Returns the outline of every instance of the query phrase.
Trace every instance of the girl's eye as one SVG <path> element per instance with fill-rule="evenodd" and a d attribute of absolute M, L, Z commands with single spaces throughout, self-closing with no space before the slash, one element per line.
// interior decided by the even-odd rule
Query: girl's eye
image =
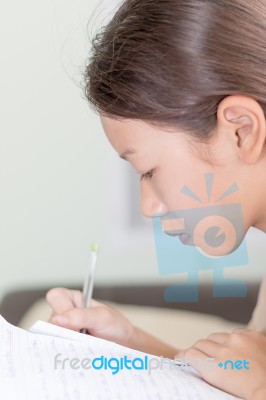
<path fill-rule="evenodd" d="M 151 179 L 153 177 L 154 171 L 155 170 L 151 170 L 146 173 L 141 175 L 140 180 L 147 179 Z"/>

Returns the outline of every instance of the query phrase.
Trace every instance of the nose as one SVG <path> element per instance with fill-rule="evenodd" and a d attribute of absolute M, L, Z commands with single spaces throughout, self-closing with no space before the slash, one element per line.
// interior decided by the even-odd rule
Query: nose
<path fill-rule="evenodd" d="M 156 214 L 157 216 L 162 215 L 168 212 L 167 208 L 161 200 L 159 199 L 152 186 L 148 181 L 142 181 L 141 184 L 141 211 L 144 216 L 148 218 L 153 218 Z"/>

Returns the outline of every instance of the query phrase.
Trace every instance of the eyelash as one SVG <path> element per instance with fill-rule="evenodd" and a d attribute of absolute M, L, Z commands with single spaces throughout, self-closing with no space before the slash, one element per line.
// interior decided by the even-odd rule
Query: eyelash
<path fill-rule="evenodd" d="M 148 180 L 152 178 L 154 174 L 154 170 L 153 169 L 147 172 L 148 173 L 143 174 L 140 176 L 140 180 L 146 179 Z"/>

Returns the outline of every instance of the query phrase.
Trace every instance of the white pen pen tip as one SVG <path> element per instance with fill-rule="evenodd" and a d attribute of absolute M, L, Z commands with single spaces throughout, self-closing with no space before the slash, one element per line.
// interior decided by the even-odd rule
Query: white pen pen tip
<path fill-rule="evenodd" d="M 92 243 L 90 248 L 91 252 L 97 252 L 99 247 L 100 246 L 96 243 Z"/>

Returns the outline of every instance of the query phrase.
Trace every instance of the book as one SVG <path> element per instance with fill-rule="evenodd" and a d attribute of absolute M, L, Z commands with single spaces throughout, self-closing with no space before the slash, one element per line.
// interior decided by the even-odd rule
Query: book
<path fill-rule="evenodd" d="M 110 400 L 204 400 L 208 399 L 223 400 L 239 399 L 210 385 L 202 379 L 197 371 L 189 365 L 182 369 L 173 363 L 175 361 L 145 353 L 122 346 L 113 342 L 76 332 L 41 321 L 37 321 L 29 331 L 13 326 L 0 316 L 1 345 L 0 350 L 0 398 L 7 400 Z"/>

